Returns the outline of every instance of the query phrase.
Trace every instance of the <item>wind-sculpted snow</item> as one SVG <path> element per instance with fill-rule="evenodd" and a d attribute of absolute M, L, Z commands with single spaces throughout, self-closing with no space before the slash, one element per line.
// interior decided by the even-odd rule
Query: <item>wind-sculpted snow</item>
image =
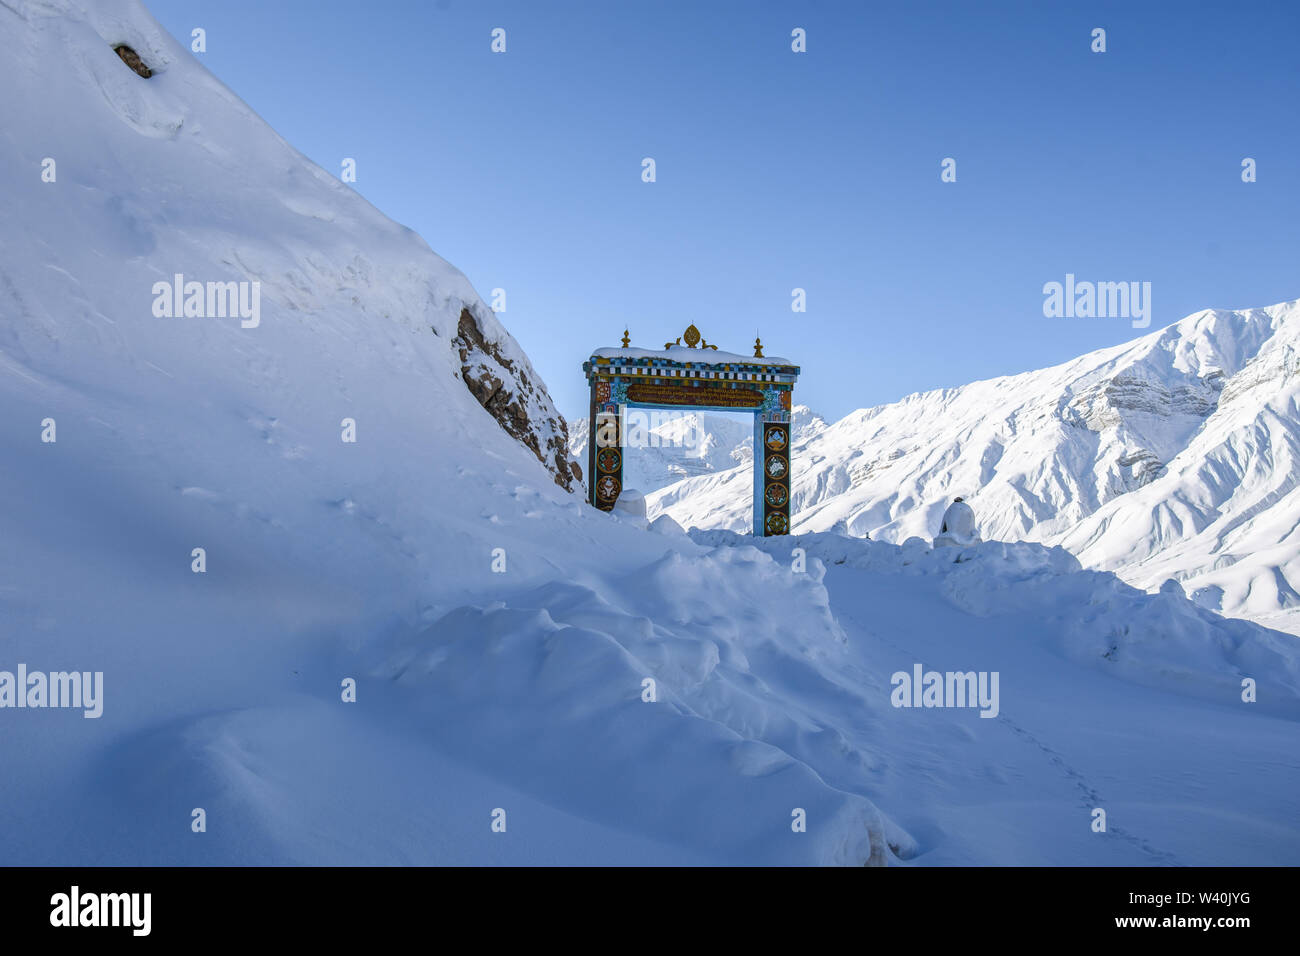
<path fill-rule="evenodd" d="M 98 798 L 85 809 L 68 789 L 49 808 L 111 834 L 87 848 L 61 831 L 32 843 L 12 840 L 11 859 L 154 863 L 515 863 L 894 864 L 1005 862 L 1125 864 L 1295 862 L 1300 839 L 1288 822 L 1300 689 L 1290 639 L 1201 611 L 1174 591 L 1152 597 L 1080 565 L 1065 550 L 1025 544 L 932 550 L 920 541 L 898 546 L 825 533 L 759 541 L 721 531 L 687 536 L 641 535 L 661 556 L 613 571 L 577 563 L 569 577 L 428 615 L 424 627 L 394 621 L 387 637 L 306 664 L 299 689 L 246 709 L 206 711 L 130 735 L 72 778 Z M 890 673 L 917 661 L 929 666 L 996 664 L 1004 679 L 995 721 L 967 712 L 901 710 L 891 704 Z M 178 799 L 204 807 L 223 835 L 198 842 L 167 823 Z M 343 665 L 360 676 L 355 709 L 304 692 Z M 1099 804 L 1115 814 L 1108 838 L 1091 835 L 1086 822 Z M 1258 676 L 1260 704 L 1240 704 L 1241 675 Z M 509 824 L 499 836 L 487 829 L 490 808 Z M 793 812 L 806 814 L 807 833 L 790 829 Z"/>
<path fill-rule="evenodd" d="M 987 542 L 962 549 L 933 548 L 915 539 L 901 546 L 825 533 L 810 533 L 783 539 L 755 539 L 764 551 L 784 557 L 797 547 L 828 565 L 858 568 L 875 574 L 933 576 L 944 599 L 964 612 L 990 622 L 1004 621 L 1016 631 L 1033 621 L 1034 640 L 1049 642 L 1071 659 L 1122 679 L 1225 704 L 1239 699 L 1243 678 L 1250 677 L 1269 686 L 1258 705 L 1261 710 L 1300 720 L 1300 644 L 1290 637 L 1248 622 L 1227 620 L 1196 605 L 1173 583 L 1154 594 L 1146 594 L 1110 574 L 1083 570 L 1078 560 L 1062 548 L 1028 543 Z M 749 541 L 732 533 L 693 531 L 692 540 L 710 544 Z"/>
<path fill-rule="evenodd" d="M 913 843 L 862 795 L 870 768 L 835 725 L 848 703 L 860 708 L 859 721 L 870 721 L 874 706 L 837 674 L 845 658 L 845 637 L 829 612 L 827 594 L 816 574 L 793 575 L 753 548 L 724 548 L 696 555 L 670 551 L 651 565 L 619 579 L 549 584 L 494 606 L 458 608 L 406 641 L 375 674 L 405 690 L 422 726 L 457 729 L 455 754 L 473 766 L 586 817 L 732 863 L 881 864 Z M 789 829 L 795 807 L 816 823 L 805 840 Z"/>

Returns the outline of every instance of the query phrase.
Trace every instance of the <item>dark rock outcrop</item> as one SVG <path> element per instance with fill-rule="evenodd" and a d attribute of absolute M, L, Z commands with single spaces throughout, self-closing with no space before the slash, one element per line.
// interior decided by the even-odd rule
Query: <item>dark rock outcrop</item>
<path fill-rule="evenodd" d="M 542 422 L 533 422 L 527 408 L 536 405 L 537 389 L 522 370 L 517 369 L 514 362 L 502 354 L 496 344 L 486 340 L 473 314 L 467 308 L 462 310 L 453 344 L 458 348 L 461 365 L 461 376 L 472 395 L 505 431 L 533 452 L 552 475 L 555 483 L 570 491 L 575 478 L 580 480 L 580 471 L 576 472 L 567 454 L 568 440 L 566 423 L 557 415 Z"/>
<path fill-rule="evenodd" d="M 146 65 L 132 48 L 123 44 L 115 47 L 115 51 L 125 64 L 142 78 L 150 78 L 154 72 Z"/>

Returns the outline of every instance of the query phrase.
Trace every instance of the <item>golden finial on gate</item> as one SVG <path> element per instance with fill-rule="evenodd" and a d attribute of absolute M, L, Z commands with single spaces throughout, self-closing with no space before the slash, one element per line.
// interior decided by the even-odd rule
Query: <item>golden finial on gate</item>
<path fill-rule="evenodd" d="M 625 328 L 623 335 L 621 346 L 624 348 L 630 347 L 630 341 L 628 329 Z"/>
<path fill-rule="evenodd" d="M 754 347 L 754 356 L 759 358 L 763 357 L 762 347 L 760 338 L 756 336 Z"/>
<path fill-rule="evenodd" d="M 681 337 L 680 335 L 675 342 L 670 342 L 665 344 L 665 349 L 681 345 L 684 338 L 687 347 L 692 349 L 696 348 L 717 350 L 717 346 L 709 344 L 702 337 L 698 329 L 694 324 L 690 324 Z"/>

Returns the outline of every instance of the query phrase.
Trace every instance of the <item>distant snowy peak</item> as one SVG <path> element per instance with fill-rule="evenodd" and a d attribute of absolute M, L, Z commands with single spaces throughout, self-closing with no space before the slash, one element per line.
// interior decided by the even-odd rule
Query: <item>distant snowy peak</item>
<path fill-rule="evenodd" d="M 1060 533 L 1056 539 L 1093 566 L 1118 570 L 1133 583 L 1152 589 L 1171 577 L 1199 602 L 1221 612 L 1242 614 L 1295 630 L 1286 620 L 1300 612 L 1300 402 L 1300 312 L 1293 303 L 1277 311 L 1262 309 L 1252 330 L 1259 334 L 1251 350 L 1234 355 L 1213 412 L 1156 479 L 1131 495 L 1107 503 L 1076 526 Z"/>
<path fill-rule="evenodd" d="M 827 428 L 828 424 L 821 415 L 806 405 L 797 404 L 792 407 L 793 442 L 797 444 L 810 440 Z"/>
<path fill-rule="evenodd" d="M 1132 342 L 1097 351 L 1052 368 L 908 396 L 897 403 L 858 411 L 814 432 L 794 449 L 793 526 L 796 531 L 844 530 L 852 534 L 900 542 L 911 536 L 933 537 L 944 509 L 959 494 L 972 503 L 984 538 L 1061 542 L 1093 565 L 1111 568 L 1144 586 L 1157 587 L 1157 575 L 1194 579 L 1212 604 L 1225 589 L 1219 608 L 1229 612 L 1248 599 L 1274 610 L 1287 606 L 1300 586 L 1300 542 L 1283 538 L 1292 525 L 1282 512 L 1292 505 L 1298 470 L 1289 464 L 1300 441 L 1295 392 L 1300 374 L 1300 304 L 1292 302 L 1261 309 L 1202 311 Z M 685 527 L 749 528 L 750 478 L 743 468 L 686 480 L 648 496 L 649 515 L 667 513 Z M 1209 529 L 1222 525 L 1240 535 L 1241 522 L 1264 531 L 1250 541 L 1271 555 L 1253 576 L 1229 585 L 1220 580 L 1225 562 L 1241 560 L 1220 553 L 1230 543 Z M 1191 548 L 1172 564 L 1157 560 L 1175 546 Z M 1143 561 L 1144 571 L 1127 571 L 1133 561 Z"/>

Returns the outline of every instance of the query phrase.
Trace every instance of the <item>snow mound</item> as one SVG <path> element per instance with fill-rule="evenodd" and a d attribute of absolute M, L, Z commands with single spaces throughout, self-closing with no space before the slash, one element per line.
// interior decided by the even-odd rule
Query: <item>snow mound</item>
<path fill-rule="evenodd" d="M 865 798 L 834 788 L 830 780 L 861 781 L 866 769 L 827 713 L 825 704 L 851 694 L 836 674 L 844 656 L 845 636 L 829 611 L 827 595 L 818 574 L 795 575 L 755 549 L 725 547 L 696 555 L 673 551 L 622 580 L 549 584 L 491 607 L 459 607 L 404 641 L 373 674 L 409 692 L 409 704 L 423 726 L 457 728 L 456 756 L 583 816 L 703 853 L 720 862 L 881 865 L 913 844 Z M 792 813 L 801 809 L 810 821 L 807 835 L 791 830 Z"/>
<path fill-rule="evenodd" d="M 1034 642 L 1051 641 L 1067 658 L 1127 681 L 1226 704 L 1240 700 L 1246 677 L 1267 688 L 1256 704 L 1261 711 L 1300 720 L 1300 646 L 1291 638 L 1248 622 L 1225 619 L 1188 599 L 1176 584 L 1150 596 L 1109 574 L 1083 570 L 1078 560 L 1063 548 L 1027 543 L 987 542 L 967 547 L 926 550 L 916 544 L 904 547 L 829 533 L 809 533 L 782 539 L 754 539 L 752 544 L 771 554 L 788 556 L 796 546 L 823 565 L 843 565 L 885 575 L 920 575 L 937 577 L 941 596 L 960 611 L 1013 631 L 1027 629 Z M 751 540 L 726 531 L 691 531 L 693 541 L 717 546 Z"/>

